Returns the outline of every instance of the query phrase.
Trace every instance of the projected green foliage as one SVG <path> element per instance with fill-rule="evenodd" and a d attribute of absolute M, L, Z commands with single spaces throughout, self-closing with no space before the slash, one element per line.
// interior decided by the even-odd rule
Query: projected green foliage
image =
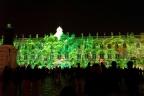
<path fill-rule="evenodd" d="M 144 35 L 142 32 L 142 34 L 138 36 L 134 36 L 134 34 L 130 34 L 126 36 L 121 35 L 117 36 L 111 35 L 113 36 L 98 36 L 98 32 L 95 36 L 91 36 L 89 33 L 89 36 L 85 36 L 77 37 L 76 38 L 74 34 L 71 35 L 67 32 L 66 34 L 62 34 L 60 39 L 59 39 L 52 34 L 48 35 L 45 34 L 44 37 L 39 37 L 37 33 L 35 38 L 32 38 L 31 35 L 27 38 L 20 38 L 16 37 L 14 41 L 14 45 L 17 49 L 19 46 L 19 50 L 17 56 L 17 60 L 18 64 L 22 64 L 21 63 L 34 65 L 37 64 L 41 66 L 55 67 L 53 66 L 55 65 L 59 65 L 59 64 L 63 67 L 67 64 L 71 65 L 75 65 L 78 61 L 83 67 L 87 66 L 87 63 L 90 62 L 95 63 L 99 63 L 101 57 L 106 65 L 106 66 L 110 66 L 111 61 L 117 61 L 119 66 L 124 67 L 126 66 L 126 62 L 131 59 L 139 66 L 143 66 L 144 60 L 144 46 L 143 48 L 144 42 L 144 38 L 143 40 Z M 3 40 L 3 38 L 0 42 L 2 45 Z"/>

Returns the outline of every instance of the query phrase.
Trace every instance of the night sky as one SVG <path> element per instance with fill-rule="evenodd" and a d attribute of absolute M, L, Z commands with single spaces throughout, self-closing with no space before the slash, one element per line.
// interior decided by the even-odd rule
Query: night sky
<path fill-rule="evenodd" d="M 103 35 L 104 31 L 108 36 L 112 31 L 116 36 L 120 31 L 122 35 L 127 33 L 125 32 L 134 32 L 134 34 L 140 34 L 140 32 L 144 32 L 144 9 L 143 2 L 137 2 L 141 0 L 139 0 L 134 2 L 131 1 L 133 0 L 112 0 L 114 1 L 108 0 L 0 0 L 0 28 L 5 28 L 5 27 L 7 23 L 11 23 L 15 31 L 18 36 L 21 36 L 21 34 L 24 34 L 26 38 L 30 33 L 33 37 L 35 34 L 39 34 L 39 36 L 44 36 L 44 34 L 48 34 L 53 33 L 53 35 L 56 31 L 56 28 L 60 25 L 59 20 L 62 24 L 62 27 L 64 31 L 64 33 L 68 32 L 76 34 L 76 36 L 80 36 L 82 32 L 84 35 L 88 35 L 90 32 L 94 37 L 96 34 L 96 32 L 99 32 L 99 35 Z M 2 31 L 0 34 L 3 34 Z"/>

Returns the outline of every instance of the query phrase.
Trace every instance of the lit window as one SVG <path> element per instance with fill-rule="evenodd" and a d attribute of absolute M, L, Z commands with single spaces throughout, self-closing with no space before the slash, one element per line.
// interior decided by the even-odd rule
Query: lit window
<path fill-rule="evenodd" d="M 110 54 L 108 54 L 108 59 L 111 59 L 112 57 L 112 55 Z"/>

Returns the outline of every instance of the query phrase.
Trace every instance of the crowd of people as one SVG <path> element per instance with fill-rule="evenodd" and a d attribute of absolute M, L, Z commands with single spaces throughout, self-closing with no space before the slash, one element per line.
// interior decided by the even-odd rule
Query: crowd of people
<path fill-rule="evenodd" d="M 24 96 L 31 96 L 29 95 L 35 96 L 39 96 L 40 92 L 41 81 L 45 79 L 46 78 L 52 78 L 53 82 L 56 84 L 60 84 L 61 82 L 61 78 L 63 78 L 68 81 L 71 85 L 72 86 L 68 86 L 64 87 L 60 94 L 60 96 L 86 96 L 84 95 L 91 96 L 118 96 L 120 92 L 120 85 L 122 84 L 122 80 L 124 80 L 126 85 L 128 89 L 129 96 L 139 96 L 139 84 L 144 81 L 143 80 L 143 72 L 141 69 L 137 68 L 133 68 L 133 62 L 128 60 L 127 64 L 127 68 L 123 69 L 119 67 L 117 67 L 117 64 L 114 60 L 111 67 L 107 68 L 104 63 L 96 64 L 94 64 L 88 63 L 88 66 L 85 68 L 81 68 L 80 63 L 77 63 L 77 67 L 71 66 L 71 68 L 67 68 L 61 69 L 61 68 L 57 66 L 57 67 L 53 69 L 49 69 L 44 67 L 40 69 L 39 70 L 38 65 L 36 65 L 33 70 L 29 64 L 26 68 L 26 66 L 19 66 L 14 70 L 11 69 L 10 66 L 6 66 L 3 71 L 2 78 L 3 83 L 2 92 L 5 92 L 11 81 L 12 81 L 15 87 L 15 94 L 21 94 L 23 91 Z M 32 86 L 32 93 L 31 92 L 31 84 Z M 22 84 L 23 82 L 23 86 L 22 88 Z"/>

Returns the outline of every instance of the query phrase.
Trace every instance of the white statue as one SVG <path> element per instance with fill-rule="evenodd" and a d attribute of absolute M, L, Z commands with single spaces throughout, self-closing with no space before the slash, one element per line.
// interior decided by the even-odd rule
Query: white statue
<path fill-rule="evenodd" d="M 63 29 L 59 26 L 57 29 L 55 34 L 53 35 L 58 38 L 59 41 L 60 39 L 60 38 L 63 33 Z"/>

